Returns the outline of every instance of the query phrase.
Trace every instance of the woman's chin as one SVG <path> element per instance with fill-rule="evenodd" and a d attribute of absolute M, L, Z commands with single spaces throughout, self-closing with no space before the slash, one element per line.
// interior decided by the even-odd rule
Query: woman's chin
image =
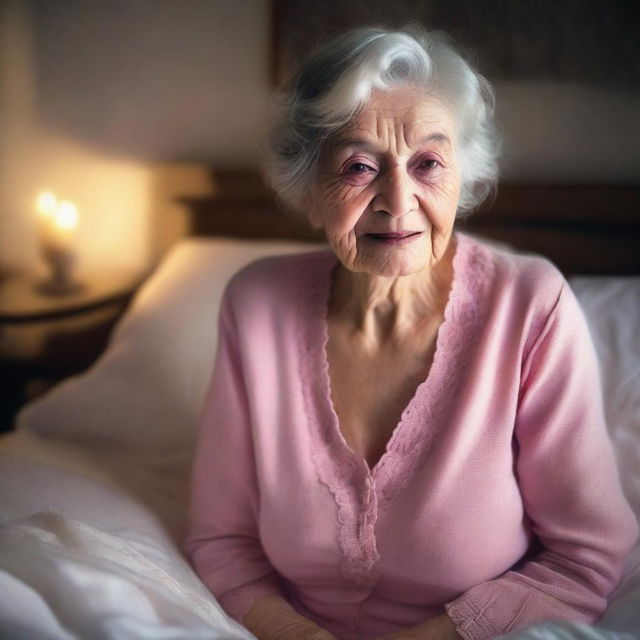
<path fill-rule="evenodd" d="M 411 275 L 421 272 L 427 267 L 427 251 L 423 253 L 391 250 L 384 255 L 370 255 L 365 256 L 358 266 L 357 271 L 380 277 L 393 278 Z"/>

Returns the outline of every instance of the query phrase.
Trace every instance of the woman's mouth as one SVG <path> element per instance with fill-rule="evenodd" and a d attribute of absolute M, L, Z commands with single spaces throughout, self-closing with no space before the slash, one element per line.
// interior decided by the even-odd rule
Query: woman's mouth
<path fill-rule="evenodd" d="M 398 232 L 370 233 L 365 235 L 376 242 L 394 244 L 406 243 L 412 241 L 422 235 L 422 231 L 400 231 Z"/>

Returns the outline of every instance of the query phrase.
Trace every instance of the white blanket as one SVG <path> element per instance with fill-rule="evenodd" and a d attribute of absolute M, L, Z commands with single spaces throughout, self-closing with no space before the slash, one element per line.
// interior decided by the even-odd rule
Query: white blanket
<path fill-rule="evenodd" d="M 87 524 L 53 511 L 45 511 L 21 520 L 9 522 L 0 527 L 0 638 L 108 639 L 153 640 L 193 639 L 198 640 L 248 640 L 254 637 L 227 618 L 212 598 L 205 598 L 168 573 L 138 546 L 123 538 L 105 533 Z"/>

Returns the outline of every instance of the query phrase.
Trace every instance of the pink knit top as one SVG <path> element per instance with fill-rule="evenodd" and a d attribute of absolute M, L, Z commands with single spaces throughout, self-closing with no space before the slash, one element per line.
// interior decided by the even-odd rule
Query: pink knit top
<path fill-rule="evenodd" d="M 218 352 L 195 462 L 187 550 L 200 577 L 230 614 L 240 621 L 258 596 L 275 592 L 284 595 L 298 611 L 344 640 L 365 640 L 420 623 L 447 610 L 464 639 L 485 640 L 549 617 L 591 622 L 605 611 L 606 599 L 619 580 L 626 556 L 637 537 L 637 523 L 622 495 L 604 423 L 596 361 L 583 316 L 564 278 L 546 260 L 498 251 L 458 233 L 453 282 L 431 369 L 404 411 L 383 455 L 373 469 L 345 443 L 332 405 L 326 351 L 328 302 L 335 255 L 321 252 L 261 260 L 240 271 L 229 284 L 221 308 Z"/>

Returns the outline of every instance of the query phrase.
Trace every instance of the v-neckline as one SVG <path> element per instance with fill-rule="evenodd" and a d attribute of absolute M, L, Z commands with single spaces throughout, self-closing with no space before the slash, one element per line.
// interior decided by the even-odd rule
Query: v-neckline
<path fill-rule="evenodd" d="M 403 410 L 385 445 L 384 450 L 372 467 L 365 456 L 354 450 L 349 444 L 340 425 L 340 420 L 335 407 L 332 392 L 332 383 L 328 353 L 329 333 L 329 307 L 335 271 L 339 264 L 336 258 L 329 272 L 326 284 L 322 292 L 322 310 L 320 314 L 322 321 L 321 334 L 319 343 L 321 365 L 318 369 L 321 385 L 326 391 L 327 410 L 331 420 L 331 426 L 338 440 L 353 459 L 355 464 L 366 467 L 367 475 L 375 480 L 383 461 L 394 447 L 397 440 L 402 439 L 402 432 L 407 418 L 412 412 L 414 406 L 433 384 L 432 379 L 438 376 L 436 367 L 439 363 L 443 349 L 442 343 L 448 331 L 447 326 L 451 321 L 450 308 L 460 276 L 459 269 L 460 237 L 458 233 L 450 240 L 455 243 L 455 250 L 452 259 L 452 276 L 442 321 L 437 329 L 434 352 L 424 378 L 417 384 L 412 395 Z"/>
<path fill-rule="evenodd" d="M 377 550 L 375 530 L 377 519 L 406 487 L 428 458 L 440 423 L 456 396 L 456 388 L 469 360 L 469 354 L 483 323 L 487 285 L 490 281 L 493 264 L 490 254 L 483 245 L 462 234 L 456 233 L 456 249 L 451 290 L 436 340 L 436 350 L 429 373 L 417 387 L 388 442 L 384 453 L 371 470 L 362 456 L 351 449 L 342 435 L 332 403 L 326 350 L 328 335 L 326 322 L 332 274 L 338 259 L 332 253 L 325 251 L 309 259 L 300 281 L 297 338 L 300 353 L 299 368 L 303 405 L 308 427 L 310 454 L 318 479 L 332 495 L 337 507 L 337 541 L 342 552 L 341 573 L 347 579 L 361 586 L 372 587 L 376 582 L 375 567 L 380 558 Z"/>

